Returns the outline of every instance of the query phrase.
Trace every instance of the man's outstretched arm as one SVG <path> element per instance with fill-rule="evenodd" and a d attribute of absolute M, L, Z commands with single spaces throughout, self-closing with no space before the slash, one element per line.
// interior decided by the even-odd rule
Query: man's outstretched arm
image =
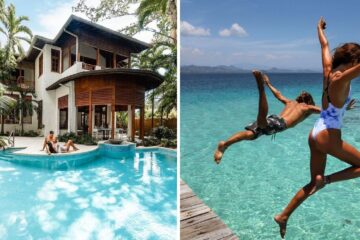
<path fill-rule="evenodd" d="M 275 97 L 280 101 L 285 104 L 289 102 L 290 102 L 290 100 L 283 96 L 279 90 L 278 90 L 271 84 L 269 79 L 267 75 L 265 74 L 263 74 L 263 78 L 264 82 L 269 88 Z"/>
<path fill-rule="evenodd" d="M 319 114 L 321 112 L 321 108 L 317 106 L 309 105 L 308 104 L 309 110 L 312 112 L 310 113 L 314 113 Z"/>

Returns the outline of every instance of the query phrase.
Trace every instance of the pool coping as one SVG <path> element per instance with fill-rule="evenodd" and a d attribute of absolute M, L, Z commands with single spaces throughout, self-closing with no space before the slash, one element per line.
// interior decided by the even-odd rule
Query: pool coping
<path fill-rule="evenodd" d="M 103 142 L 97 144 L 97 146 L 93 149 L 85 151 L 79 152 L 74 151 L 72 152 L 66 153 L 46 154 L 42 154 L 20 153 L 16 151 L 11 154 L 13 154 L 18 156 L 45 157 L 51 157 L 72 156 L 77 156 L 94 152 L 99 151 L 101 145 L 108 145 L 115 148 L 118 147 L 129 147 L 135 145 L 135 151 L 140 150 L 148 151 L 155 150 L 160 150 L 164 152 L 171 153 L 177 153 L 177 149 L 172 149 L 159 146 L 152 146 L 146 147 L 142 146 L 136 147 L 136 144 L 131 142 L 126 142 L 126 144 L 117 145 L 115 144 L 110 144 Z M 24 149 L 28 147 L 10 147 L 6 150 Z"/>
<path fill-rule="evenodd" d="M 15 163 L 54 170 L 69 169 L 73 169 L 77 167 L 97 160 L 99 156 L 103 156 L 116 159 L 124 155 L 134 155 L 137 153 L 143 153 L 152 152 L 156 154 L 163 154 L 166 158 L 169 157 L 177 161 L 177 151 L 160 147 L 144 147 L 136 148 L 136 144 L 127 142 L 126 144 L 117 145 L 105 143 L 100 143 L 97 147 L 87 151 L 59 154 L 32 154 L 21 152 L 20 153 L 15 150 L 20 150 L 25 148 L 21 147 L 7 148 L 11 151 L 0 157 L 1 160 L 7 161 Z"/>

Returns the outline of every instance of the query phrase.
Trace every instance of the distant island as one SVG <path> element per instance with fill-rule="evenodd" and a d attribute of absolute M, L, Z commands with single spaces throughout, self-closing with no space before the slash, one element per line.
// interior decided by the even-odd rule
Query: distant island
<path fill-rule="evenodd" d="M 245 69 L 234 66 L 223 65 L 215 66 L 206 66 L 188 65 L 184 65 L 186 66 L 181 66 L 181 73 L 192 74 L 205 74 L 207 73 L 218 74 L 222 73 L 223 74 L 246 73 L 250 73 L 252 69 Z M 272 67 L 274 68 L 264 69 L 259 69 L 269 73 L 320 73 L 320 71 L 318 71 L 307 69 L 295 69 L 297 70 L 283 69 Z"/>

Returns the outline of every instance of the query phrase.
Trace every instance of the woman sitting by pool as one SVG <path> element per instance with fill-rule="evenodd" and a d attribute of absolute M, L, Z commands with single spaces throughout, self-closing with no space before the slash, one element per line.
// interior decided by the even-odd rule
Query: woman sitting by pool
<path fill-rule="evenodd" d="M 360 176 L 360 152 L 349 144 L 342 140 L 341 129 L 346 108 L 351 100 L 351 81 L 360 76 L 360 45 L 356 43 L 347 43 L 335 49 L 333 56 L 331 56 L 327 40 L 324 31 L 326 25 L 325 21 L 321 18 L 317 26 L 320 44 L 322 49 L 323 78 L 323 85 L 322 108 L 320 116 L 309 135 L 311 181 L 297 192 L 286 208 L 279 214 L 275 216 L 274 220 L 279 224 L 281 237 L 285 237 L 287 221 L 296 208 L 311 195 L 326 185 L 335 182 L 356 178 Z M 327 155 L 329 154 L 352 166 L 345 169 L 324 177 Z"/>
<path fill-rule="evenodd" d="M 255 76 L 259 92 L 259 103 L 257 120 L 246 127 L 245 126 L 246 131 L 242 131 L 232 136 L 226 141 L 222 141 L 219 143 L 214 155 L 215 162 L 219 164 L 225 150 L 232 144 L 245 140 L 254 140 L 264 134 L 267 135 L 272 135 L 295 126 L 304 120 L 313 113 L 320 113 L 320 108 L 316 106 L 311 95 L 304 91 L 294 100 L 286 99 L 276 88 L 272 86 L 267 76 L 258 71 L 253 71 L 254 76 Z M 275 97 L 285 105 L 283 110 L 278 117 L 278 115 L 273 115 L 267 116 L 268 112 L 268 105 L 264 87 L 264 81 L 270 89 Z"/>

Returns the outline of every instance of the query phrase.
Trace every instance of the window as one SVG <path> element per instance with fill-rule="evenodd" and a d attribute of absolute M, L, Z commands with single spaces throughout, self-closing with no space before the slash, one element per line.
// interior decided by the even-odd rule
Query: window
<path fill-rule="evenodd" d="M 96 128 L 107 128 L 107 107 L 105 106 L 95 106 L 95 115 L 94 124 Z"/>
<path fill-rule="evenodd" d="M 60 72 L 60 51 L 55 49 L 51 49 L 51 71 L 54 72 Z"/>
<path fill-rule="evenodd" d="M 88 119 L 89 107 L 87 106 L 81 106 L 83 107 L 78 107 L 77 116 L 77 125 L 78 130 L 82 130 L 82 133 L 87 133 L 88 131 Z"/>
<path fill-rule="evenodd" d="M 62 131 L 62 129 L 67 129 L 68 127 L 68 108 L 63 108 L 65 109 L 59 109 L 60 113 L 59 111 L 59 127 Z"/>
<path fill-rule="evenodd" d="M 8 85 L 16 85 L 20 83 L 24 83 L 24 71 L 25 70 L 21 69 L 16 68 L 15 70 L 11 72 L 11 78 L 10 76 L 9 80 L 8 80 L 4 82 Z"/>
<path fill-rule="evenodd" d="M 129 66 L 129 58 L 126 57 L 121 55 L 116 55 L 116 68 L 128 68 Z"/>
<path fill-rule="evenodd" d="M 114 56 L 113 53 L 107 51 L 101 50 L 99 51 L 100 55 L 100 60 L 99 58 L 100 62 L 100 66 L 104 69 L 105 68 L 111 68 L 115 67 L 112 65 L 114 64 L 113 59 Z"/>
<path fill-rule="evenodd" d="M 39 58 L 39 78 L 43 73 L 43 54 L 41 54 Z"/>

